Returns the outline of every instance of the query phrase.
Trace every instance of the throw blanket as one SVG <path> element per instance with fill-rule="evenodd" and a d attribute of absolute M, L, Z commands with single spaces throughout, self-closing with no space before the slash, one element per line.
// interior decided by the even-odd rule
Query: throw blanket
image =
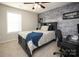
<path fill-rule="evenodd" d="M 33 32 L 29 33 L 26 37 L 26 42 L 32 41 L 35 46 L 38 46 L 38 42 L 42 36 L 44 34 L 40 32 Z"/>

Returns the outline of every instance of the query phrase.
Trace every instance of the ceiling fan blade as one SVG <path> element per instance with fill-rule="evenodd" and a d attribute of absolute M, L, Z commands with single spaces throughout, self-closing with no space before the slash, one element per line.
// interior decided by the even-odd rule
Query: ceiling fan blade
<path fill-rule="evenodd" d="M 35 4 L 32 2 L 24 2 L 24 4 Z"/>
<path fill-rule="evenodd" d="M 40 2 L 43 3 L 51 3 L 49 2 Z"/>
<path fill-rule="evenodd" d="M 45 9 L 45 6 L 44 6 L 40 4 L 41 8 Z"/>

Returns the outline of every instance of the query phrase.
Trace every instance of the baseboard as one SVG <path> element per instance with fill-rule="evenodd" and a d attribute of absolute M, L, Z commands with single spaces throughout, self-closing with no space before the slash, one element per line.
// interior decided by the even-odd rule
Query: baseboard
<path fill-rule="evenodd" d="M 17 39 L 11 39 L 9 40 L 1 41 L 0 44 L 3 43 L 4 43 L 15 40 Z"/>

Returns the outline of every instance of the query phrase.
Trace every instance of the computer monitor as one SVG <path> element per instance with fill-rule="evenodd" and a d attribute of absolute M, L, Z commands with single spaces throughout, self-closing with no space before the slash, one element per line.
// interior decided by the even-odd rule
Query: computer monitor
<path fill-rule="evenodd" d="M 79 24 L 77 24 L 77 29 L 79 35 Z"/>

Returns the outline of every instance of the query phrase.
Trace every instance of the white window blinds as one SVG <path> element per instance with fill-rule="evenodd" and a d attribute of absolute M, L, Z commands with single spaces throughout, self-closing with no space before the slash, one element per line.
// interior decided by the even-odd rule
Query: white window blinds
<path fill-rule="evenodd" d="M 16 32 L 21 31 L 21 14 L 14 13 L 10 12 L 7 12 L 7 31 L 8 33 L 12 32 Z"/>

